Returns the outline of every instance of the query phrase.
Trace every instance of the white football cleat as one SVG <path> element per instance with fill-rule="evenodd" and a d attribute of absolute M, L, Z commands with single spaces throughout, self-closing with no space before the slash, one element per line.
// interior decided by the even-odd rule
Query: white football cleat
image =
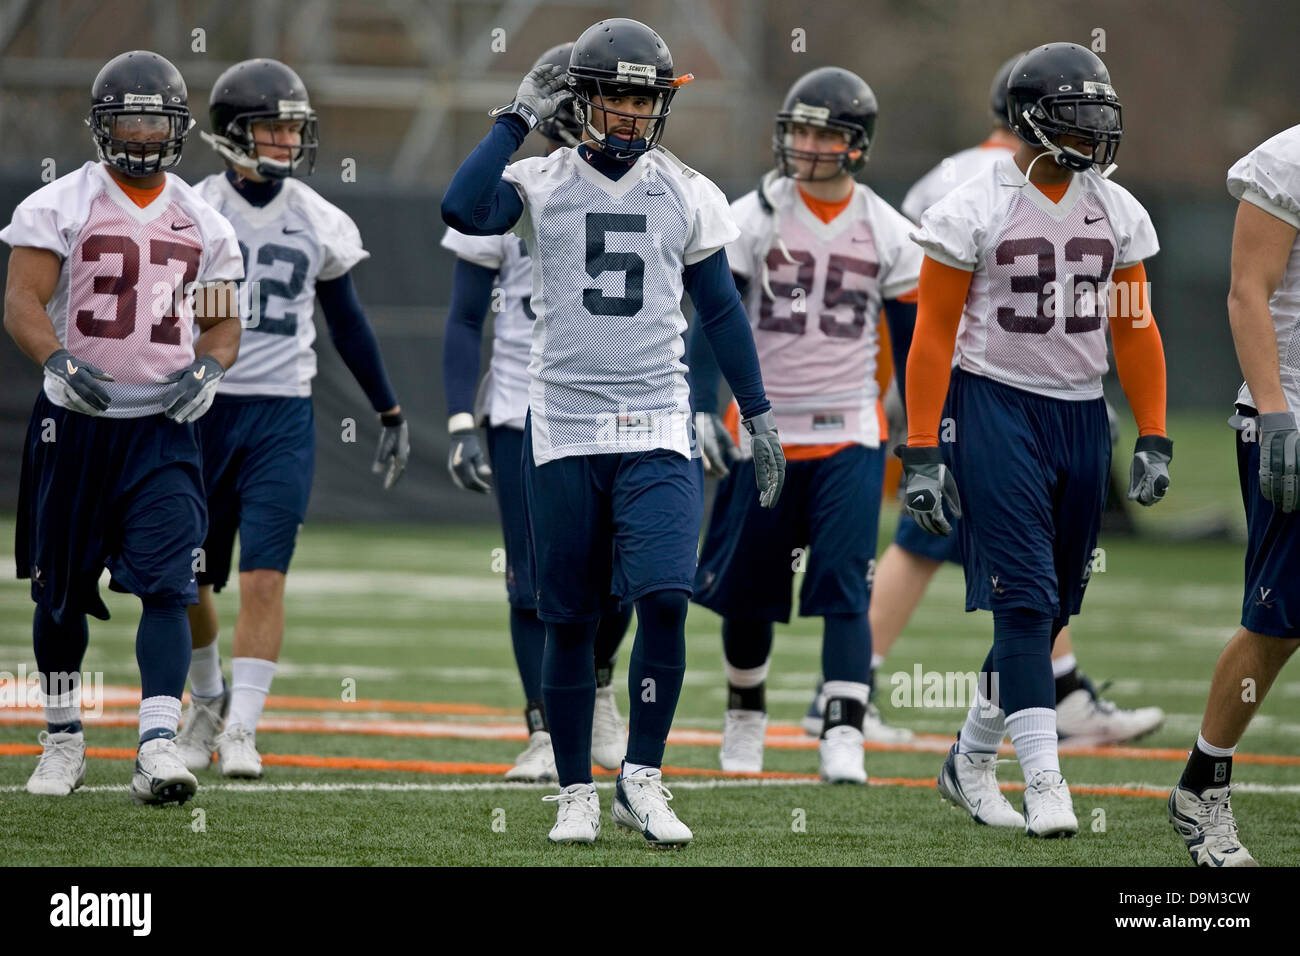
<path fill-rule="evenodd" d="M 606 770 L 618 770 L 626 753 L 627 730 L 618 710 L 614 687 L 597 687 L 593 715 L 591 752 L 594 762 Z"/>
<path fill-rule="evenodd" d="M 197 780 L 184 764 L 172 738 L 157 737 L 147 741 L 139 747 L 134 773 L 130 786 L 130 795 L 136 804 L 161 804 L 172 803 L 183 804 L 195 794 L 198 788 Z"/>
<path fill-rule="evenodd" d="M 670 848 L 690 843 L 694 835 L 667 804 L 673 799 L 671 792 L 663 785 L 661 770 L 646 767 L 625 778 L 621 773 L 616 781 L 615 794 L 611 814 L 616 826 L 641 833 L 653 847 Z"/>
<path fill-rule="evenodd" d="M 530 782 L 547 782 L 556 781 L 558 777 L 550 733 L 545 731 L 538 731 L 530 734 L 526 748 L 516 759 L 515 764 L 505 775 L 504 779 L 509 781 Z"/>
<path fill-rule="evenodd" d="M 215 740 L 219 769 L 223 777 L 259 779 L 263 776 L 262 760 L 255 744 L 255 733 L 238 724 L 224 730 Z"/>
<path fill-rule="evenodd" d="M 217 698 L 203 698 L 192 695 L 190 704 L 184 715 L 181 728 L 175 739 L 176 745 L 187 768 L 194 773 L 207 769 L 211 764 L 216 745 L 216 739 L 224 727 L 224 721 L 229 709 L 230 694 L 228 689 Z"/>
<path fill-rule="evenodd" d="M 863 733 L 851 725 L 844 724 L 829 728 L 819 742 L 819 769 L 822 779 L 829 783 L 845 783 L 866 784 L 868 777 L 865 768 L 865 758 L 863 748 Z"/>
<path fill-rule="evenodd" d="M 594 843 L 600 834 L 601 827 L 599 798 L 593 783 L 578 783 L 565 788 L 558 794 L 543 796 L 543 802 L 557 802 L 557 821 L 548 834 L 549 841 L 557 844 Z"/>
<path fill-rule="evenodd" d="M 1078 821 L 1073 811 L 1071 795 L 1064 777 L 1058 771 L 1038 770 L 1032 774 L 1026 786 L 1023 804 L 1027 835 L 1041 837 L 1072 837 L 1079 831 Z"/>
<path fill-rule="evenodd" d="M 27 792 L 37 795 L 60 796 L 68 795 L 84 783 L 86 766 L 84 734 L 80 732 L 72 733 L 50 733 L 42 730 L 37 739 L 44 749 L 35 769 L 26 784 Z"/>
<path fill-rule="evenodd" d="M 911 742 L 915 734 L 910 729 L 894 726 L 886 723 L 878 709 L 872 701 L 867 702 L 863 725 L 863 735 L 865 741 L 887 744 L 899 744 Z"/>
<path fill-rule="evenodd" d="M 938 776 L 938 791 L 949 803 L 968 812 L 977 823 L 992 826 L 1025 828 L 1025 820 L 1021 813 L 1017 812 L 998 787 L 996 772 L 998 758 L 996 753 L 960 753 L 955 743 L 950 750 Z"/>
<path fill-rule="evenodd" d="M 1082 685 L 1056 704 L 1058 740 L 1085 746 L 1100 746 L 1117 744 L 1137 739 L 1155 731 L 1164 723 L 1165 715 L 1161 708 L 1152 706 L 1129 710 L 1099 696 L 1085 677 Z"/>
<path fill-rule="evenodd" d="M 1230 786 L 1207 788 L 1200 796 L 1178 785 L 1171 793 L 1168 802 L 1169 819 L 1184 841 L 1195 865 L 1206 867 L 1245 867 L 1260 866 L 1241 843 L 1237 835 L 1237 826 L 1230 803 Z"/>
<path fill-rule="evenodd" d="M 768 720 L 766 711 L 731 709 L 725 712 L 720 753 L 720 766 L 723 771 L 734 772 L 757 773 L 762 771 L 765 736 Z"/>

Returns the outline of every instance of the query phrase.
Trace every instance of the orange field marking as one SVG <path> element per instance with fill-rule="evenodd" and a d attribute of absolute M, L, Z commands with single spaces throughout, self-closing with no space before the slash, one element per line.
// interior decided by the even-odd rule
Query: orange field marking
<path fill-rule="evenodd" d="M 401 772 L 437 775 L 475 776 L 501 776 L 511 768 L 511 764 L 414 760 L 350 757 L 329 757 L 304 754 L 269 754 L 263 754 L 263 765 L 317 769 Z M 727 772 L 706 768 L 665 766 L 663 770 L 669 777 L 725 779 L 759 779 L 819 782 L 818 776 L 784 771 L 767 771 L 751 774 Z M 1167 799 L 1167 790 L 1098 785 L 1071 785 L 1071 793 L 1102 796 Z M 870 785 L 916 789 L 935 789 L 935 781 L 933 777 L 918 778 L 877 777 L 870 780 Z M 135 760 L 136 752 L 132 748 L 87 748 L 87 757 L 98 759 Z M 0 756 L 35 756 L 41 753 L 40 746 L 25 744 L 0 744 Z M 1002 790 L 1010 792 L 1023 791 L 1024 784 L 1007 783 L 999 785 Z M 593 767 L 593 775 L 607 778 L 615 776 L 616 772 Z"/>

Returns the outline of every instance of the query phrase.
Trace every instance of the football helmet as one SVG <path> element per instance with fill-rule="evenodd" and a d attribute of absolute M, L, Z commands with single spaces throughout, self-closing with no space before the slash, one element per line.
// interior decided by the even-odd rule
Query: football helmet
<path fill-rule="evenodd" d="M 661 37 L 645 24 L 625 17 L 601 21 L 588 28 L 573 45 L 567 83 L 574 92 L 573 109 L 587 139 L 612 158 L 630 160 L 655 148 L 662 137 L 673 97 L 680 87 L 694 78 L 691 74 L 675 76 L 671 53 Z M 594 98 L 630 94 L 651 95 L 655 103 L 653 112 L 647 115 L 615 110 L 596 103 Z M 592 121 L 598 111 L 604 116 L 602 125 L 607 131 L 620 117 L 646 123 L 644 135 L 634 141 L 598 131 Z"/>
<path fill-rule="evenodd" d="M 1021 52 L 1014 55 L 1002 64 L 994 78 L 990 92 L 990 109 L 995 120 L 1002 126 L 1009 126 L 1008 114 L 1007 87 L 1009 78 L 1012 70 L 1025 54 Z"/>
<path fill-rule="evenodd" d="M 581 141 L 582 127 L 574 112 L 574 104 L 572 98 L 566 98 L 553 115 L 538 125 L 538 131 L 547 139 L 565 146 L 575 146 Z M 533 69 L 546 65 L 560 66 L 567 69 L 570 62 L 574 42 L 567 42 L 551 48 L 541 55 L 533 65 Z"/>
<path fill-rule="evenodd" d="M 213 132 L 199 134 L 237 171 L 254 171 L 263 178 L 276 180 L 295 175 L 309 175 L 314 168 L 319 142 L 317 114 L 311 107 L 305 86 L 296 72 L 286 65 L 273 59 L 251 59 L 232 65 L 218 77 L 211 92 L 209 113 Z M 301 121 L 300 142 L 282 144 L 291 151 L 289 160 L 258 156 L 251 125 L 258 120 Z"/>
<path fill-rule="evenodd" d="M 843 173 L 856 174 L 866 163 L 873 139 L 878 107 L 875 95 L 863 79 L 850 71 L 836 67 L 822 67 L 805 74 L 790 89 L 776 118 L 772 147 L 780 174 L 796 179 L 819 180 L 831 179 Z M 843 152 L 828 153 L 793 149 L 792 127 L 796 124 L 839 130 L 848 134 L 847 148 Z M 813 166 L 806 177 L 796 175 L 795 159 L 811 161 Z M 819 167 L 827 169 L 823 175 Z"/>
<path fill-rule="evenodd" d="M 1022 57 L 1012 69 L 1007 86 L 1008 111 L 1011 128 L 1025 143 L 1046 148 L 1060 166 L 1082 173 L 1096 164 L 1105 176 L 1113 172 L 1115 158 L 1122 135 L 1121 107 L 1106 67 L 1094 53 L 1075 43 L 1057 42 L 1035 48 Z M 1060 143 L 1060 137 L 1069 135 L 1079 138 L 1092 145 L 1091 153 L 1086 153 Z"/>
<path fill-rule="evenodd" d="M 99 159 L 132 178 L 149 176 L 175 166 L 180 160 L 185 137 L 194 124 L 189 108 L 186 84 L 179 70 L 164 57 L 150 51 L 138 50 L 121 54 L 111 60 L 100 70 L 92 85 L 90 110 L 85 122 L 91 131 Z M 143 135 L 129 136 L 128 131 Z"/>

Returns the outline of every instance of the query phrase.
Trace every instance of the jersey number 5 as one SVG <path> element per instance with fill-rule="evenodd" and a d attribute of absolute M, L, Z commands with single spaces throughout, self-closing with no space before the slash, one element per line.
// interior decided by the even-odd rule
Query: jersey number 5
<path fill-rule="evenodd" d="M 644 260 L 635 252 L 611 252 L 606 250 L 606 237 L 609 232 L 643 234 L 647 231 L 645 214 L 587 213 L 586 218 L 586 271 L 593 279 L 605 272 L 626 272 L 624 296 L 606 296 L 599 288 L 584 288 L 583 305 L 593 315 L 633 316 L 643 307 Z"/>

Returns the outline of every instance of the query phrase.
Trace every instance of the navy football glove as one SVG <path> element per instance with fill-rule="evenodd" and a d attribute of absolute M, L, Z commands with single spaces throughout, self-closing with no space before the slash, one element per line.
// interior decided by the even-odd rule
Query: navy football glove
<path fill-rule="evenodd" d="M 696 437 L 706 474 L 720 478 L 729 474 L 728 463 L 738 457 L 738 449 L 730 433 L 724 425 L 721 417 L 716 414 L 698 411 L 695 416 Z"/>
<path fill-rule="evenodd" d="M 752 452 L 761 507 L 770 509 L 775 507 L 783 489 L 786 469 L 786 462 L 772 412 L 769 410 L 759 415 L 741 422 L 752 437 Z"/>
<path fill-rule="evenodd" d="M 1131 480 L 1128 498 L 1144 506 L 1150 506 L 1163 498 L 1170 484 L 1168 466 L 1172 459 L 1172 441 L 1164 436 L 1148 435 L 1137 438 L 1131 469 Z"/>
<path fill-rule="evenodd" d="M 491 491 L 490 479 L 493 474 L 484 456 L 475 428 L 452 431 L 448 467 L 452 479 L 458 488 L 486 494 Z"/>
<path fill-rule="evenodd" d="M 44 370 L 55 379 L 55 389 L 60 399 L 59 404 L 84 414 L 95 416 L 106 410 L 111 401 L 109 394 L 97 383 L 114 381 L 113 377 L 93 365 L 76 359 L 65 349 L 57 349 L 44 363 Z"/>
<path fill-rule="evenodd" d="M 171 384 L 172 388 L 163 395 L 161 401 L 164 415 L 179 423 L 191 422 L 202 416 L 209 408 L 214 400 L 218 383 L 225 370 L 215 358 L 209 355 L 197 359 L 188 366 L 167 376 L 160 384 Z"/>
<path fill-rule="evenodd" d="M 544 64 L 530 71 L 525 77 L 518 88 L 515 99 L 511 104 L 491 110 L 489 115 L 494 116 L 513 114 L 524 120 L 530 131 L 554 115 L 563 101 L 573 95 L 567 88 L 567 69 L 555 64 Z"/>
<path fill-rule="evenodd" d="M 410 450 L 408 426 L 400 412 L 393 414 L 380 414 L 382 428 L 375 460 L 372 465 L 372 473 L 384 474 L 383 488 L 388 491 L 398 482 L 406 467 L 409 457 Z"/>
<path fill-rule="evenodd" d="M 1260 445 L 1260 467 L 1259 476 L 1261 491 L 1264 497 L 1283 513 L 1290 513 L 1296 509 L 1300 464 L 1300 435 L 1293 412 L 1262 413 L 1258 418 L 1258 438 Z"/>
<path fill-rule="evenodd" d="M 941 450 L 937 447 L 903 447 L 898 450 L 903 466 L 902 486 L 905 506 L 918 525 L 928 533 L 941 536 L 950 535 L 952 528 L 944 513 L 944 504 L 955 519 L 962 516 L 957 485 L 954 478 L 944 461 Z"/>

